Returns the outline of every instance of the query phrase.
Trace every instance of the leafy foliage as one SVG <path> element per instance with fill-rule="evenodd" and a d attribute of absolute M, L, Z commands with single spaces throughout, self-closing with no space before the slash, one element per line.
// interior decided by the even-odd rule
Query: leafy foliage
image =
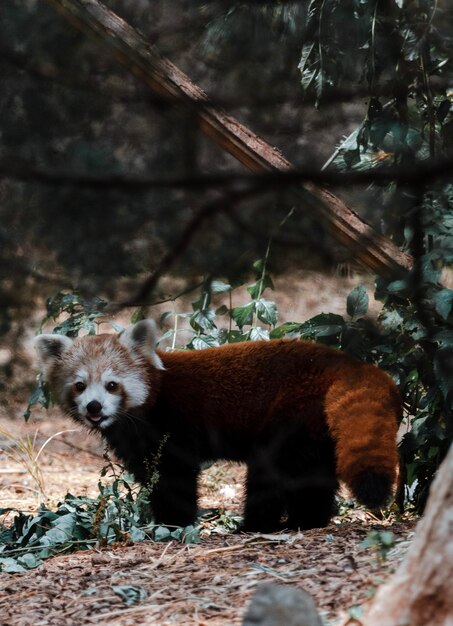
<path fill-rule="evenodd" d="M 78 497 L 68 493 L 54 512 L 42 505 L 36 514 L 28 515 L 19 512 L 14 518 L 12 526 L 6 527 L 0 526 L 0 570 L 9 573 L 20 572 L 37 567 L 47 558 L 54 555 L 103 546 L 116 542 L 137 542 L 149 539 L 156 541 L 164 541 L 173 539 L 190 543 L 199 542 L 197 529 L 192 526 L 184 528 L 170 528 L 156 525 L 151 522 L 147 488 L 138 489 L 134 486 L 132 477 L 125 474 L 118 476 L 110 463 L 102 472 L 103 477 L 109 469 L 114 471 L 113 481 L 104 483 L 100 480 L 98 485 L 99 493 L 98 498 Z M 11 509 L 0 509 L 0 515 L 8 513 Z"/>
<path fill-rule="evenodd" d="M 372 530 L 361 544 L 361 549 L 367 549 L 372 548 L 376 553 L 378 561 L 382 562 L 386 560 L 388 553 L 395 545 L 395 536 L 391 531 L 379 530 Z"/>
<path fill-rule="evenodd" d="M 339 147 L 331 163 L 340 170 L 381 168 L 390 164 L 417 167 L 417 163 L 430 158 L 451 155 L 453 126 L 452 93 L 447 89 L 452 77 L 450 54 L 453 13 L 433 0 L 411 3 L 392 1 L 379 3 L 363 0 L 345 3 L 337 0 L 314 0 L 309 5 L 308 26 L 300 64 L 304 92 L 316 94 L 318 106 L 338 89 L 362 90 L 368 97 L 368 109 L 363 123 Z M 388 283 L 378 278 L 377 294 L 385 302 L 378 333 L 368 331 L 359 318 L 366 304 L 358 292 L 348 298 L 347 311 L 352 318 L 337 337 L 338 345 L 362 358 L 370 359 L 392 373 L 400 388 L 411 426 L 401 445 L 401 454 L 412 496 L 418 510 L 423 510 L 430 483 L 453 438 L 453 319 L 452 312 L 453 292 L 439 284 L 442 268 L 453 263 L 453 243 L 451 209 L 453 201 L 453 187 L 449 180 L 427 187 L 415 175 L 412 184 L 394 182 L 383 186 L 371 185 L 370 201 L 385 208 L 384 221 L 385 229 L 404 250 L 410 251 L 415 259 L 414 270 L 407 277 Z"/>
<path fill-rule="evenodd" d="M 275 327 L 278 320 L 278 314 L 275 302 L 263 297 L 263 293 L 266 289 L 273 288 L 272 280 L 266 268 L 266 259 L 256 261 L 253 265 L 253 269 L 256 275 L 256 280 L 246 288 L 251 300 L 238 306 L 232 306 L 231 295 L 233 291 L 233 286 L 220 280 L 209 280 L 203 284 L 199 298 L 192 303 L 192 311 L 177 312 L 173 310 L 164 312 L 161 316 L 161 322 L 174 318 L 174 327 L 163 335 L 159 341 L 172 338 L 172 348 L 177 348 L 181 320 L 188 319 L 192 332 L 192 339 L 182 348 L 187 349 L 201 349 L 219 346 L 223 344 L 250 340 L 269 339 L 271 329 Z M 230 296 L 229 307 L 224 302 L 219 306 L 214 306 L 213 301 L 226 295 Z M 238 327 L 233 329 L 233 323 Z M 183 329 L 186 334 L 188 329 Z"/>

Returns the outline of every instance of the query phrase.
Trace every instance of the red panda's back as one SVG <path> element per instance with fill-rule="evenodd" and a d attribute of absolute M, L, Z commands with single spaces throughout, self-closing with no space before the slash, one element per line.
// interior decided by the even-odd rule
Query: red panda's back
<path fill-rule="evenodd" d="M 320 422 L 324 419 L 322 408 L 325 395 L 333 379 L 335 370 L 344 362 L 350 360 L 343 353 L 309 342 L 276 340 L 272 341 L 238 343 L 201 351 L 185 351 L 160 354 L 165 367 L 162 378 L 161 393 L 167 402 L 177 407 L 192 420 L 216 428 L 246 428 L 251 431 L 259 430 L 274 416 L 291 419 L 295 417 Z"/>

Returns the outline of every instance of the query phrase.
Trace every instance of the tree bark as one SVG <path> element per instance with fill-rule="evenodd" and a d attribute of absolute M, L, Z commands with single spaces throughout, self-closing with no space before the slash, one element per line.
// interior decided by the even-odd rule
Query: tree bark
<path fill-rule="evenodd" d="M 415 536 L 406 556 L 397 571 L 387 584 L 380 588 L 368 613 L 363 620 L 363 626 L 453 626 L 453 445 L 441 466 L 431 486 L 430 493 L 424 516 L 417 526 Z"/>
<path fill-rule="evenodd" d="M 209 104 L 206 94 L 182 72 L 152 46 L 132 27 L 97 0 L 47 0 L 53 5 L 77 28 L 85 33 L 95 34 L 98 39 L 111 50 L 118 61 L 162 97 L 191 111 L 201 130 L 253 172 L 286 172 L 294 170 L 292 164 L 283 157 L 280 152 L 235 119 L 220 109 Z M 413 258 L 401 251 L 392 241 L 376 232 L 341 200 L 328 190 L 310 182 L 300 185 L 297 194 L 300 205 L 323 217 L 332 235 L 341 243 L 352 250 L 353 258 L 376 273 L 389 278 L 404 274 L 413 266 Z"/>

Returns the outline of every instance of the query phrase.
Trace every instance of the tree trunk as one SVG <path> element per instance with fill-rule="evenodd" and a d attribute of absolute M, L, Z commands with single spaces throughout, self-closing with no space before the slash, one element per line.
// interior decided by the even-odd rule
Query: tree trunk
<path fill-rule="evenodd" d="M 440 467 L 436 478 L 432 484 L 428 501 L 424 516 L 417 526 L 414 540 L 399 568 L 387 584 L 380 588 L 370 610 L 362 622 L 364 626 L 453 626 L 453 445 Z"/>

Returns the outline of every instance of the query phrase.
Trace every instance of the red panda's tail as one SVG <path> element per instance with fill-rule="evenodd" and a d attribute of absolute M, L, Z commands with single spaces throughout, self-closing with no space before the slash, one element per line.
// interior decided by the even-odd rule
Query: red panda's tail
<path fill-rule="evenodd" d="M 401 419 L 401 401 L 396 387 L 388 375 L 374 366 L 361 364 L 349 367 L 341 372 L 330 387 L 326 396 L 325 411 L 330 432 L 335 442 L 337 473 L 338 477 L 347 484 L 358 501 L 370 508 L 376 508 L 384 505 L 391 494 L 396 477 L 397 459 L 396 439 L 398 426 Z"/>

